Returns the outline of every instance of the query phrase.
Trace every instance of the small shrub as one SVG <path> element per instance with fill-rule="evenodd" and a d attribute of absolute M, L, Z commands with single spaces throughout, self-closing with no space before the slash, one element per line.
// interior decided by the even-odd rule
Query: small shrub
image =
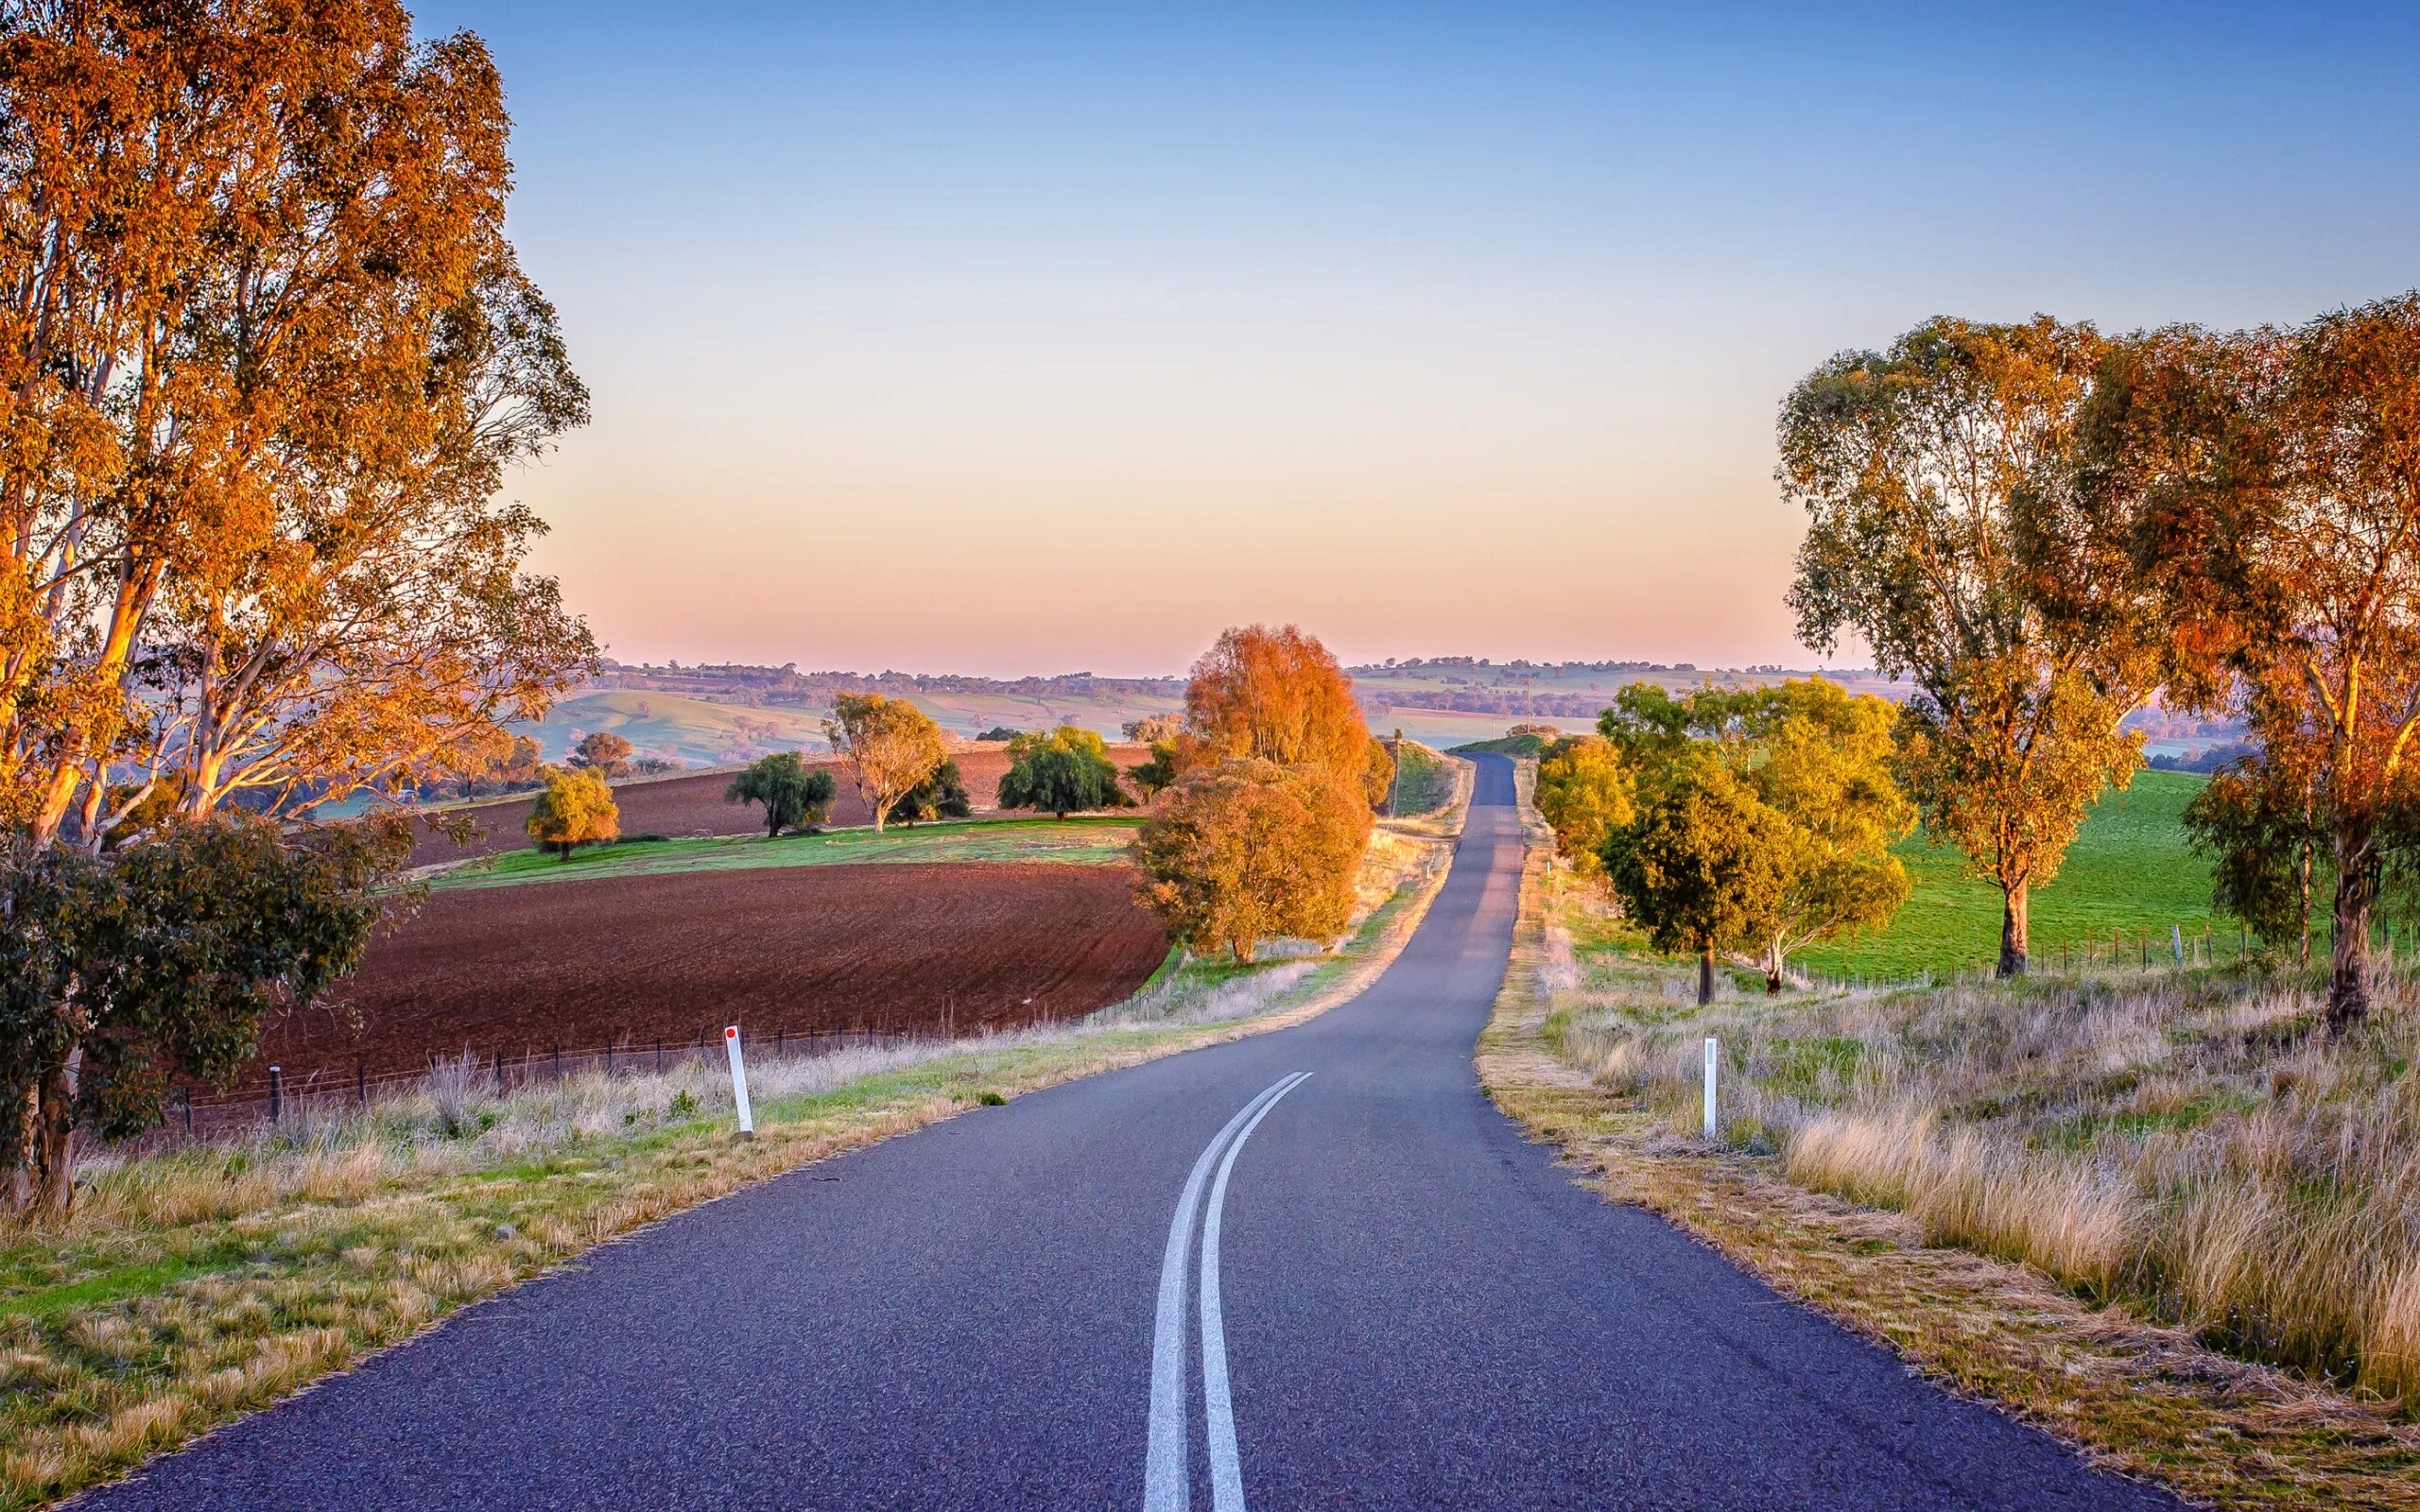
<path fill-rule="evenodd" d="M 980 1093 L 977 1100 L 980 1106 L 989 1107 L 1005 1107 L 1008 1099 L 1002 1094 L 994 1091 L 986 1090 Z"/>

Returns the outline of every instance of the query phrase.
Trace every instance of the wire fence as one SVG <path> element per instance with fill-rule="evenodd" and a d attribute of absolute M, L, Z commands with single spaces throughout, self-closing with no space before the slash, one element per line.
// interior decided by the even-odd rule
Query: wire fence
<path fill-rule="evenodd" d="M 695 1039 L 627 1036 L 610 1044 L 578 1047 L 556 1044 L 462 1049 L 451 1054 L 430 1053 L 425 1067 L 372 1072 L 362 1059 L 350 1066 L 292 1070 L 272 1064 L 260 1078 L 223 1090 L 182 1088 L 173 1095 L 164 1125 L 132 1143 L 147 1146 L 212 1138 L 260 1125 L 274 1126 L 347 1106 L 365 1108 L 374 1101 L 428 1091 L 434 1079 L 474 1072 L 500 1094 L 585 1075 L 652 1075 L 678 1071 L 693 1063 L 723 1064 L 727 1054 L 721 1031 L 701 1028 Z M 751 1062 L 817 1057 L 850 1050 L 909 1044 L 955 1037 L 956 1025 L 946 1019 L 919 1033 L 861 1028 L 740 1034 L 744 1053 Z"/>
<path fill-rule="evenodd" d="M 2325 934 L 2308 935 L 2300 941 L 2263 941 L 2244 928 L 2220 929 L 2209 919 L 2159 927 L 2144 923 L 2060 936 L 2029 952 L 2026 970 L 2034 976 L 2135 970 L 2207 968 L 2287 959 L 2307 959 L 2328 949 Z M 1911 972 L 1835 972 L 1793 968 L 1791 974 L 1815 990 L 1841 991 L 1916 989 L 1986 982 L 1998 976 L 1996 958 L 1938 972 L 1929 967 Z M 2374 946 L 2381 965 L 2393 965 L 2399 946 L 2409 951 L 2412 936 L 2389 924 L 2380 926 Z"/>

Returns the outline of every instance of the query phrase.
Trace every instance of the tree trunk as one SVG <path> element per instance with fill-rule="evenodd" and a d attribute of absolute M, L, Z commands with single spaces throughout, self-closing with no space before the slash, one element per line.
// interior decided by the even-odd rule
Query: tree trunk
<path fill-rule="evenodd" d="M 2298 965 L 2307 969 L 2309 963 L 2310 924 L 2312 893 L 2313 844 L 2307 836 L 2301 847 L 2300 910 L 2301 936 L 2298 950 Z"/>
<path fill-rule="evenodd" d="M 1780 942 L 1777 938 L 1768 946 L 1766 964 L 1766 991 L 1769 996 L 1783 992 L 1785 982 L 1784 972 L 1786 963 Z"/>
<path fill-rule="evenodd" d="M 1699 964 L 1698 1004 L 1702 1006 L 1711 1004 L 1714 994 L 1714 951 L 1710 946 L 1701 950 Z"/>
<path fill-rule="evenodd" d="M 7 1211 L 13 1214 L 23 1214 L 31 1209 L 35 1196 L 42 1128 L 41 1088 L 38 1081 L 26 1087 L 14 1115 L 17 1125 L 18 1163 L 9 1174 Z"/>
<path fill-rule="evenodd" d="M 2376 864 L 2369 854 L 2369 836 L 2366 825 L 2355 830 L 2340 832 L 2335 842 L 2337 883 L 2332 919 L 2333 936 L 2326 1024 L 2331 1033 L 2341 1032 L 2366 1018 L 2370 1005 L 2370 927 L 2377 888 Z"/>
<path fill-rule="evenodd" d="M 2025 975 L 2029 970 L 2030 882 L 2019 881 L 2005 886 L 2005 897 L 2002 938 L 1996 971 L 1996 978 L 2007 978 Z"/>
<path fill-rule="evenodd" d="M 66 1062 L 46 1072 L 41 1091 L 42 1125 L 38 1149 L 38 1181 L 33 1204 L 39 1211 L 64 1215 L 72 1203 L 74 1148 L 76 1141 L 75 1101 L 80 1049 L 71 1052 Z"/>

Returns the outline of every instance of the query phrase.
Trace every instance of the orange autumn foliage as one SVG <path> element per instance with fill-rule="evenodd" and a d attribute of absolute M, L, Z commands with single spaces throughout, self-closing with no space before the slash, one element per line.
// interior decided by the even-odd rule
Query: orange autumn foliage
<path fill-rule="evenodd" d="M 1285 765 L 1314 765 L 1358 790 L 1370 767 L 1370 735 L 1342 667 L 1317 639 L 1289 625 L 1273 629 L 1258 625 L 1229 628 L 1194 665 L 1185 698 L 1186 765 L 1248 758 Z"/>
<path fill-rule="evenodd" d="M 541 522 L 495 494 L 506 471 L 586 417 L 587 395 L 566 362 L 552 308 L 520 271 L 503 225 L 510 175 L 502 85 L 484 45 L 467 32 L 421 43 L 395 0 L 210 0 L 176 9 L 101 1 L 26 9 L 0 41 L 0 824 L 44 845 L 64 833 L 94 848 L 163 791 L 187 817 L 205 817 L 229 799 L 290 814 L 386 779 L 504 748 L 501 721 L 535 714 L 593 660 L 593 642 L 548 580 L 521 570 Z"/>
<path fill-rule="evenodd" d="M 1137 898 L 1166 919 L 1171 938 L 1197 952 L 1227 951 L 1239 963 L 1250 963 L 1262 941 L 1281 937 L 1326 940 L 1340 935 L 1350 921 L 1359 859 L 1374 823 L 1358 786 L 1315 765 L 1282 766 L 1265 760 L 1244 758 L 1196 768 L 1177 782 L 1133 843 L 1132 854 L 1144 876 L 1137 885 Z"/>

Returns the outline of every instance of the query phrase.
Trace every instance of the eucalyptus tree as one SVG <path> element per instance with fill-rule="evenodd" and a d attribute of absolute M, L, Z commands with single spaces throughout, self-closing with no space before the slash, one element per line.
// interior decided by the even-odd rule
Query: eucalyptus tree
<path fill-rule="evenodd" d="M 2203 708 L 2240 711 L 2263 752 L 2204 805 L 2204 834 L 2221 847 L 2221 879 L 2240 882 L 2244 902 L 2273 915 L 2280 867 L 2307 876 L 2302 857 L 2235 855 L 2227 846 L 2295 851 L 2308 840 L 2324 850 L 2333 885 L 2328 1022 L 2341 1030 L 2369 1012 L 2373 916 L 2389 871 L 2420 857 L 2420 290 L 2323 316 L 2298 327 L 2218 335 L 2185 328 L 2151 334 L 2132 345 L 2099 400 L 2090 495 L 2108 531 L 2125 527 L 2171 635 L 2168 658 L 2171 696 Z"/>
<path fill-rule="evenodd" d="M 2028 969 L 2030 889 L 2054 877 L 2090 803 L 2109 785 L 2124 786 L 2140 764 L 2140 741 L 2119 726 L 2156 682 L 2156 644 L 2128 555 L 2067 506 L 2078 458 L 2078 424 L 2108 345 L 2093 328 L 2048 319 L 1995 326 L 1940 317 L 1906 333 L 1885 351 L 1842 352 L 1802 380 L 1781 407 L 1779 483 L 1810 517 L 1789 597 L 1805 643 L 1827 652 L 1851 633 L 1870 646 L 1879 670 L 1913 685 L 1897 733 L 1898 772 L 1934 841 L 1953 845 L 2005 898 L 1997 972 L 2019 975 Z"/>

